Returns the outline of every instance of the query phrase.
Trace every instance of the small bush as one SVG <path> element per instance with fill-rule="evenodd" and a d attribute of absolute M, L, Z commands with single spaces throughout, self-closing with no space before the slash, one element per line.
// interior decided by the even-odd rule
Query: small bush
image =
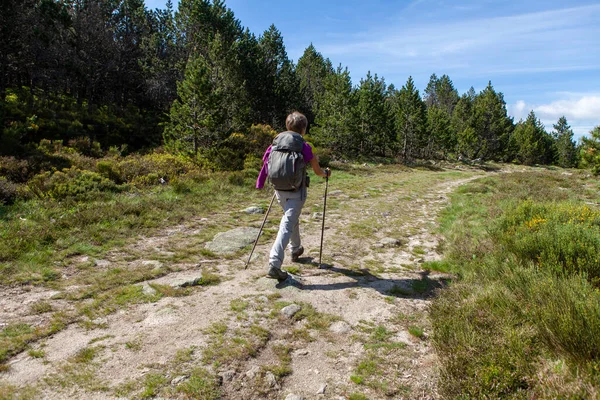
<path fill-rule="evenodd" d="M 244 163 L 245 153 L 243 149 L 233 149 L 223 145 L 223 146 L 207 149 L 202 156 L 202 163 L 205 167 L 214 171 L 236 171 L 244 169 Z"/>
<path fill-rule="evenodd" d="M 100 143 L 95 141 L 91 141 L 89 137 L 77 137 L 68 141 L 68 146 L 77 150 L 81 154 L 92 157 L 102 157 L 103 154 Z"/>
<path fill-rule="evenodd" d="M 99 174 L 106 178 L 111 180 L 118 184 L 124 183 L 123 182 L 122 174 L 117 165 L 115 161 L 111 160 L 101 160 L 96 163 L 96 168 Z"/>
<path fill-rule="evenodd" d="M 273 140 L 277 133 L 271 126 L 267 125 L 257 124 L 259 125 L 252 125 L 249 130 L 246 138 L 247 142 L 247 150 L 250 155 L 257 158 L 261 158 L 265 150 L 272 144 Z"/>
<path fill-rule="evenodd" d="M 233 185 L 240 186 L 244 186 L 245 184 L 245 180 L 246 174 L 242 171 L 234 171 L 228 175 L 228 182 Z"/>
<path fill-rule="evenodd" d="M 500 220 L 500 229 L 494 233 L 499 242 L 504 244 L 509 252 L 514 253 L 523 264 L 532 262 L 539 267 L 551 270 L 557 273 L 570 275 L 584 273 L 595 286 L 600 287 L 600 212 L 592 209 L 585 205 L 580 205 L 569 203 L 556 204 L 552 203 L 535 203 L 531 201 L 526 201 L 519 204 L 516 208 L 507 210 L 506 215 Z"/>
<path fill-rule="evenodd" d="M 14 203 L 18 196 L 18 186 L 4 178 L 5 177 L 0 177 L 0 205 L 3 204 L 10 205 Z"/>
<path fill-rule="evenodd" d="M 169 154 L 152 153 L 144 156 L 136 155 L 130 156 L 125 158 L 121 161 L 109 167 L 105 166 L 102 168 L 109 168 L 113 173 L 117 174 L 122 181 L 142 186 L 145 185 L 154 185 L 160 183 L 161 178 L 166 181 L 169 181 L 177 176 L 181 175 L 196 169 L 192 163 L 180 157 Z"/>
<path fill-rule="evenodd" d="M 4 176 L 7 180 L 18 183 L 25 183 L 30 178 L 31 174 L 31 168 L 28 161 L 14 158 L 16 157 L 0 157 L 0 176 Z"/>
<path fill-rule="evenodd" d="M 40 198 L 45 198 L 62 199 L 70 197 L 78 199 L 89 199 L 93 196 L 103 192 L 115 192 L 121 189 L 113 182 L 92 171 L 84 171 L 74 168 L 53 172 L 46 172 L 35 176 L 27 185 L 33 193 Z"/>

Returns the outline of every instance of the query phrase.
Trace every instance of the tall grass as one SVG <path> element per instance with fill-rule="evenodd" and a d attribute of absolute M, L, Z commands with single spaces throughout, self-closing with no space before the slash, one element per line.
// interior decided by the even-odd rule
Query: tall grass
<path fill-rule="evenodd" d="M 597 194 L 589 191 L 584 175 L 566 176 L 558 172 L 516 173 L 478 180 L 458 190 L 453 196 L 451 205 L 442 216 L 442 229 L 447 239 L 446 248 L 447 262 L 460 278 L 436 299 L 431 309 L 435 345 L 441 360 L 441 390 L 447 398 L 598 398 L 600 391 L 600 295 L 598 289 L 598 256 L 600 249 L 599 210 L 585 203 L 596 199 Z"/>

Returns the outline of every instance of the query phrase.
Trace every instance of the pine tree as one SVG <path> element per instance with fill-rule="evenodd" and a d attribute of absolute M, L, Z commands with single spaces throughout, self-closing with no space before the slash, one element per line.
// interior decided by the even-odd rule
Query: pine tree
<path fill-rule="evenodd" d="M 320 53 L 316 51 L 315 47 L 312 44 L 306 48 L 303 54 L 299 59 L 296 68 L 296 74 L 299 80 L 299 87 L 304 105 L 301 108 L 305 110 L 309 123 L 309 129 L 314 123 L 316 111 L 319 107 L 319 102 L 324 92 L 324 82 L 327 76 L 333 73 L 333 68 L 329 59 L 325 59 Z"/>
<path fill-rule="evenodd" d="M 594 128 L 589 134 L 589 137 L 582 137 L 581 142 L 581 152 L 582 166 L 591 168 L 593 175 L 600 175 L 600 125 Z"/>
<path fill-rule="evenodd" d="M 369 72 L 365 78 L 361 80 L 357 93 L 357 114 L 358 130 L 356 133 L 356 138 L 359 151 L 361 155 L 376 155 L 385 156 L 386 152 L 395 148 L 390 105 L 387 101 L 387 94 L 385 82 L 383 78 L 379 79 L 376 73 L 373 77 Z"/>
<path fill-rule="evenodd" d="M 354 156 L 358 154 L 359 146 L 355 141 L 356 123 L 355 115 L 356 111 L 356 97 L 348 68 L 342 69 L 340 64 L 335 72 L 327 75 L 323 82 L 324 91 L 320 99 L 315 115 L 315 125 L 310 133 L 317 146 L 330 148 L 335 155 L 344 156 Z"/>
<path fill-rule="evenodd" d="M 457 103 L 453 111 L 452 118 L 452 130 L 456 137 L 456 149 L 459 157 L 465 157 L 469 159 L 473 159 L 476 151 L 478 138 L 477 138 L 474 130 L 472 127 L 474 102 L 476 95 L 473 87 L 471 87 L 467 93 L 463 94 Z"/>
<path fill-rule="evenodd" d="M 576 145 L 573 139 L 574 134 L 567 122 L 566 118 L 563 115 L 553 126 L 554 130 L 552 133 L 556 146 L 557 154 L 557 162 L 559 166 L 566 168 L 574 167 L 577 163 L 577 158 Z"/>
<path fill-rule="evenodd" d="M 425 150 L 425 156 L 430 157 L 442 157 L 444 152 L 454 152 L 456 144 L 456 136 L 451 128 L 451 121 L 454 108 L 459 100 L 458 94 L 449 77 L 445 75 L 438 79 L 435 73 L 431 75 L 430 80 L 424 93 L 424 100 L 427 107 L 428 130 L 429 128 L 428 141 Z"/>
<path fill-rule="evenodd" d="M 261 117 L 261 122 L 269 124 L 277 130 L 285 130 L 285 119 L 288 113 L 299 108 L 299 83 L 296 76 L 293 63 L 288 59 L 281 32 L 272 24 L 258 39 L 261 56 L 260 63 L 261 100 L 259 104 L 259 110 Z"/>
<path fill-rule="evenodd" d="M 178 91 L 179 99 L 175 100 L 170 110 L 170 120 L 164 130 L 164 140 L 167 147 L 173 151 L 196 156 L 200 150 L 210 148 L 220 139 L 219 128 L 222 124 L 224 119 L 224 111 L 221 106 L 222 98 L 221 92 L 213 84 L 210 70 L 202 56 L 198 56 L 188 61 L 184 80 L 178 83 Z"/>
<path fill-rule="evenodd" d="M 470 147 L 467 151 L 474 158 L 480 158 L 484 160 L 495 159 L 501 159 L 512 128 L 512 120 L 508 117 L 505 102 L 502 94 L 495 91 L 490 82 L 487 87 L 475 97 L 473 104 L 473 112 L 469 130 L 465 136 Z"/>
<path fill-rule="evenodd" d="M 551 137 L 545 130 L 544 126 L 532 110 L 526 120 L 518 123 L 510 137 L 510 147 L 516 150 L 516 160 L 521 163 L 528 165 L 539 164 L 550 164 L 553 160 L 553 142 Z"/>
<path fill-rule="evenodd" d="M 391 95 L 392 107 L 395 119 L 395 127 L 399 149 L 399 154 L 404 161 L 412 161 L 415 157 L 420 157 L 427 142 L 426 131 L 427 118 L 426 113 L 426 107 L 415 86 L 412 77 L 409 77 L 406 84 L 398 91 L 396 89 Z"/>

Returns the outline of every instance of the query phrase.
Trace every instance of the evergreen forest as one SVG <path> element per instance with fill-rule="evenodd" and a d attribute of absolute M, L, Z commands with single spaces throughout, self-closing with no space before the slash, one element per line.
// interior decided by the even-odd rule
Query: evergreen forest
<path fill-rule="evenodd" d="M 508 116 L 503 94 L 495 90 L 491 82 L 478 94 L 474 89 L 459 94 L 449 76 L 432 74 L 426 88 L 420 92 L 410 75 L 400 89 L 374 73 L 369 73 L 358 82 L 352 82 L 348 68 L 335 66 L 310 43 L 296 63 L 289 59 L 281 33 L 274 25 L 258 35 L 246 29 L 222 0 L 182 0 L 176 10 L 170 0 L 164 9 L 149 10 L 142 0 L 12 0 L 5 3 L 0 22 L 0 155 L 30 158 L 41 141 L 73 147 L 86 155 L 100 157 L 113 148 L 124 154 L 152 151 L 158 147 L 215 170 L 241 170 L 254 149 L 265 129 L 284 130 L 284 117 L 293 109 L 307 114 L 310 124 L 309 141 L 315 145 L 322 158 L 356 158 L 385 157 L 408 163 L 421 159 L 480 160 L 575 167 L 581 158 L 567 119 L 560 118 L 549 133 L 533 112 L 524 120 L 515 122 Z M 597 136 L 585 148 L 596 149 Z M 597 154 L 587 151 L 590 161 Z"/>

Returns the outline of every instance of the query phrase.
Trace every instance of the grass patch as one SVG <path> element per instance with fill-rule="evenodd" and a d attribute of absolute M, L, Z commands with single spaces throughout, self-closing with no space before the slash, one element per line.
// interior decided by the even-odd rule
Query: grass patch
<path fill-rule="evenodd" d="M 288 266 L 290 267 L 286 267 L 286 271 L 294 275 L 299 275 L 299 274 L 301 270 L 299 267 L 295 266 Z"/>
<path fill-rule="evenodd" d="M 442 363 L 440 389 L 444 396 L 450 398 L 594 398 L 600 391 L 598 361 L 600 357 L 600 342 L 595 337 L 600 330 L 600 303 L 598 257 L 600 250 L 600 211 L 586 203 L 598 203 L 598 194 L 586 190 L 586 175 L 576 173 L 571 176 L 561 175 L 560 171 L 531 171 L 481 179 L 453 194 L 451 204 L 442 216 L 442 231 L 446 237 L 446 261 L 458 275 L 458 279 L 433 302 L 430 313 L 433 327 L 433 342 Z"/>
<path fill-rule="evenodd" d="M 320 331 L 324 331 L 328 329 L 332 323 L 341 320 L 341 317 L 334 315 L 325 313 L 321 313 L 317 311 L 311 304 L 307 303 L 297 303 L 302 307 L 300 311 L 295 314 L 293 318 L 294 320 L 299 321 L 304 319 L 308 322 L 306 326 L 307 329 L 315 329 Z"/>
<path fill-rule="evenodd" d="M 365 395 L 361 393 L 353 393 L 349 395 L 348 400 L 368 400 L 368 397 Z"/>
<path fill-rule="evenodd" d="M 399 370 L 396 368 L 397 360 L 403 356 L 400 352 L 407 346 L 403 343 L 393 341 L 395 333 L 389 330 L 384 325 L 377 325 L 362 320 L 358 327 L 362 334 L 356 335 L 356 339 L 363 342 L 364 347 L 366 351 L 355 368 L 354 372 L 351 376 L 351 381 L 359 385 L 364 385 L 369 387 L 381 394 L 381 396 L 394 396 L 398 393 L 407 389 L 399 383 Z"/>
<path fill-rule="evenodd" d="M 189 379 L 177 387 L 177 392 L 181 393 L 188 398 L 192 399 L 215 400 L 220 399 L 222 395 L 215 376 L 202 368 L 197 368 L 193 370 Z"/>
<path fill-rule="evenodd" d="M 144 384 L 144 388 L 140 395 L 141 399 L 147 399 L 152 398 L 158 395 L 161 389 L 168 384 L 168 378 L 161 374 L 148 374 L 145 378 Z"/>
<path fill-rule="evenodd" d="M 257 325 L 253 325 L 247 328 L 242 328 L 231 330 L 224 324 L 220 323 L 216 323 L 206 332 L 209 333 L 208 344 L 204 349 L 202 354 L 202 358 L 205 363 L 211 363 L 216 366 L 235 364 L 240 363 L 248 358 L 256 356 L 259 350 L 263 348 L 267 343 L 270 337 L 269 331 Z"/>
<path fill-rule="evenodd" d="M 261 368 L 264 372 L 271 372 L 275 377 L 278 380 L 292 373 L 291 362 L 292 361 L 290 353 L 292 348 L 287 345 L 281 344 L 273 346 L 273 351 L 277 357 L 280 363 L 273 365 L 268 365 Z"/>
<path fill-rule="evenodd" d="M 246 301 L 241 299 L 233 299 L 235 300 L 231 300 L 230 305 L 231 310 L 235 312 L 242 312 L 246 310 L 250 303 Z"/>
<path fill-rule="evenodd" d="M 32 349 L 28 350 L 28 355 L 33 358 L 43 358 L 45 357 L 45 353 L 43 350 L 39 349 L 37 350 Z"/>
<path fill-rule="evenodd" d="M 47 302 L 42 300 L 32 304 L 30 307 L 31 313 L 36 314 L 42 314 L 47 313 L 53 311 L 53 308 L 50 303 Z"/>
<path fill-rule="evenodd" d="M 413 325 L 408 327 L 408 331 L 411 335 L 420 339 L 423 339 L 425 335 L 424 336 L 424 332 L 423 328 Z"/>

